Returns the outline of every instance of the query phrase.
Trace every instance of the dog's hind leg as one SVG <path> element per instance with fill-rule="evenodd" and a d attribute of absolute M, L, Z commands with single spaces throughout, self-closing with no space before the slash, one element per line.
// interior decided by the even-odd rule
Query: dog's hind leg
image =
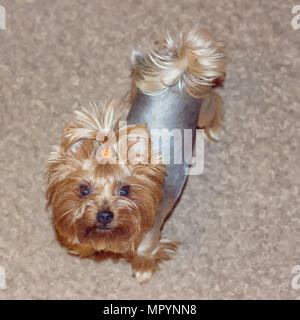
<path fill-rule="evenodd" d="M 216 141 L 218 140 L 218 133 L 220 129 L 224 123 L 224 115 L 223 100 L 217 92 L 213 91 L 205 98 L 202 105 L 199 116 L 198 127 L 204 129 L 205 132 L 208 139 Z"/>

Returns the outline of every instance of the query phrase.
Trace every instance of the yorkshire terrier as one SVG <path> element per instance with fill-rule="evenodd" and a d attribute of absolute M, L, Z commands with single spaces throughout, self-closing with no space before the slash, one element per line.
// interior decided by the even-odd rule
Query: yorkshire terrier
<path fill-rule="evenodd" d="M 59 240 L 73 254 L 83 257 L 92 257 L 110 254 L 128 260 L 132 265 L 133 273 L 140 283 L 147 281 L 156 270 L 159 263 L 170 258 L 170 254 L 177 250 L 178 240 L 160 239 L 161 229 L 166 218 L 174 206 L 182 191 L 186 179 L 185 164 L 173 166 L 164 162 L 163 154 L 153 145 L 150 128 L 166 126 L 171 129 L 179 126 L 180 130 L 188 128 L 203 128 L 208 138 L 215 140 L 219 129 L 223 123 L 223 113 L 222 100 L 212 89 L 224 80 L 225 74 L 225 62 L 224 45 L 209 33 L 198 29 L 194 29 L 181 36 L 177 45 L 169 36 L 164 40 L 155 42 L 154 46 L 148 55 L 135 51 L 132 57 L 132 85 L 130 103 L 120 107 L 113 101 L 100 109 L 94 104 L 88 109 L 76 112 L 77 118 L 66 125 L 62 135 L 61 144 L 50 155 L 47 168 L 47 201 L 53 212 L 53 223 Z M 194 110 L 192 115 L 189 110 Z"/>

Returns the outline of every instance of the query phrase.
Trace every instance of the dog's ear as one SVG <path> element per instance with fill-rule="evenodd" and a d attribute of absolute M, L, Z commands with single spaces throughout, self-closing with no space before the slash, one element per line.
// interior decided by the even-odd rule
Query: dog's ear
<path fill-rule="evenodd" d="M 66 125 L 61 138 L 61 149 L 66 155 L 84 158 L 88 158 L 94 153 L 95 145 L 95 131 L 87 128 L 83 128 L 78 122 L 74 121 L 75 122 L 70 122 Z"/>
<path fill-rule="evenodd" d="M 146 124 L 139 124 L 137 125 L 130 125 L 125 127 L 121 129 L 117 132 L 117 147 L 119 158 L 122 161 L 126 160 L 127 163 L 133 165 L 140 163 L 145 165 L 151 161 L 151 136 Z"/>
<path fill-rule="evenodd" d="M 66 152 L 72 152 L 74 153 L 79 152 L 82 145 L 82 129 L 84 128 L 81 128 L 78 122 L 74 121 L 75 122 L 69 122 L 65 127 L 61 137 L 61 145 L 62 149 Z"/>
<path fill-rule="evenodd" d="M 131 64 L 134 66 L 140 64 L 144 64 L 145 60 L 144 56 L 140 50 L 141 50 L 141 46 L 139 46 L 137 50 L 133 49 L 131 55 Z"/>
<path fill-rule="evenodd" d="M 71 153 L 76 154 L 80 153 L 81 149 L 82 151 L 83 141 L 83 140 L 79 140 L 77 141 L 70 146 L 69 152 L 73 152 Z"/>
<path fill-rule="evenodd" d="M 138 125 L 130 129 L 128 133 L 128 157 L 129 163 L 134 164 L 139 164 L 137 163 L 146 164 L 151 161 L 151 138 L 150 133 L 145 123 L 141 125 Z"/>
<path fill-rule="evenodd" d="M 152 149 L 151 139 L 151 135 L 149 130 L 146 124 L 138 124 L 140 125 L 129 126 L 127 129 L 127 155 L 128 167 L 131 172 L 134 176 L 139 176 L 147 185 L 147 189 L 152 188 L 152 195 L 155 195 L 156 204 L 158 204 L 161 198 L 161 187 L 163 186 L 166 172 L 166 168 L 159 153 Z"/>

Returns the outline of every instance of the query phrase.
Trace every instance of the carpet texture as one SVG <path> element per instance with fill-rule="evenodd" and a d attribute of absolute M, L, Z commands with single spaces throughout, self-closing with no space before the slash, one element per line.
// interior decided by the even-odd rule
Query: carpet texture
<path fill-rule="evenodd" d="M 58 0 L 2 0 L 1 4 L 6 8 L 6 30 L 0 30 L 0 206 L 0 265 L 6 270 L 6 289 L 0 289 L 0 299 L 264 299 L 300 299 L 300 291 L 292 288 L 292 268 L 300 263 L 299 169 L 300 31 L 291 27 L 293 1 L 219 1 L 209 0 L 162 1 Z M 46 211 L 44 174 L 46 161 L 52 145 L 58 143 L 64 124 L 73 116 L 73 112 L 93 98 L 100 104 L 115 97 L 120 97 L 128 90 L 130 81 L 130 55 L 132 49 L 162 37 L 167 31 L 174 32 L 189 29 L 196 24 L 207 28 L 226 42 L 228 55 L 227 78 L 223 88 L 220 92 L 225 102 L 226 114 L 225 128 L 221 133 L 219 143 L 205 142 L 205 170 L 203 175 L 190 177 L 181 200 L 166 224 L 163 233 L 180 239 L 182 244 L 173 259 L 164 263 L 148 284 L 140 285 L 131 275 L 131 266 L 123 262 L 81 260 L 70 255 L 57 243 L 51 222 L 51 213 Z"/>

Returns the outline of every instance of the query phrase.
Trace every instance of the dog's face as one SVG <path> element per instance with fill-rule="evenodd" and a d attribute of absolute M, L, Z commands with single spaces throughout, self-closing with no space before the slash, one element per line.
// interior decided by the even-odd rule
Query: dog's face
<path fill-rule="evenodd" d="M 111 163 L 107 160 L 104 164 L 99 159 L 99 152 L 105 159 L 112 150 L 105 148 L 100 150 L 99 144 L 93 139 L 81 139 L 74 143 L 71 137 L 78 133 L 79 123 L 73 122 L 66 127 L 60 148 L 51 154 L 48 165 L 47 178 L 47 197 L 48 205 L 52 207 L 54 224 L 59 236 L 64 238 L 70 245 L 80 244 L 98 250 L 102 250 L 120 253 L 135 249 L 142 237 L 151 228 L 161 197 L 161 189 L 164 181 L 165 171 L 163 164 L 140 163 L 132 158 L 140 159 L 141 153 L 132 152 L 137 145 L 145 144 L 143 150 L 149 150 L 150 144 L 150 139 L 136 139 L 132 142 L 128 138 L 135 127 L 125 128 L 126 144 L 123 137 L 117 131 L 115 143 L 125 150 L 127 156 L 132 153 L 130 162 L 120 163 Z M 148 134 L 146 126 L 140 126 L 144 132 Z"/>

